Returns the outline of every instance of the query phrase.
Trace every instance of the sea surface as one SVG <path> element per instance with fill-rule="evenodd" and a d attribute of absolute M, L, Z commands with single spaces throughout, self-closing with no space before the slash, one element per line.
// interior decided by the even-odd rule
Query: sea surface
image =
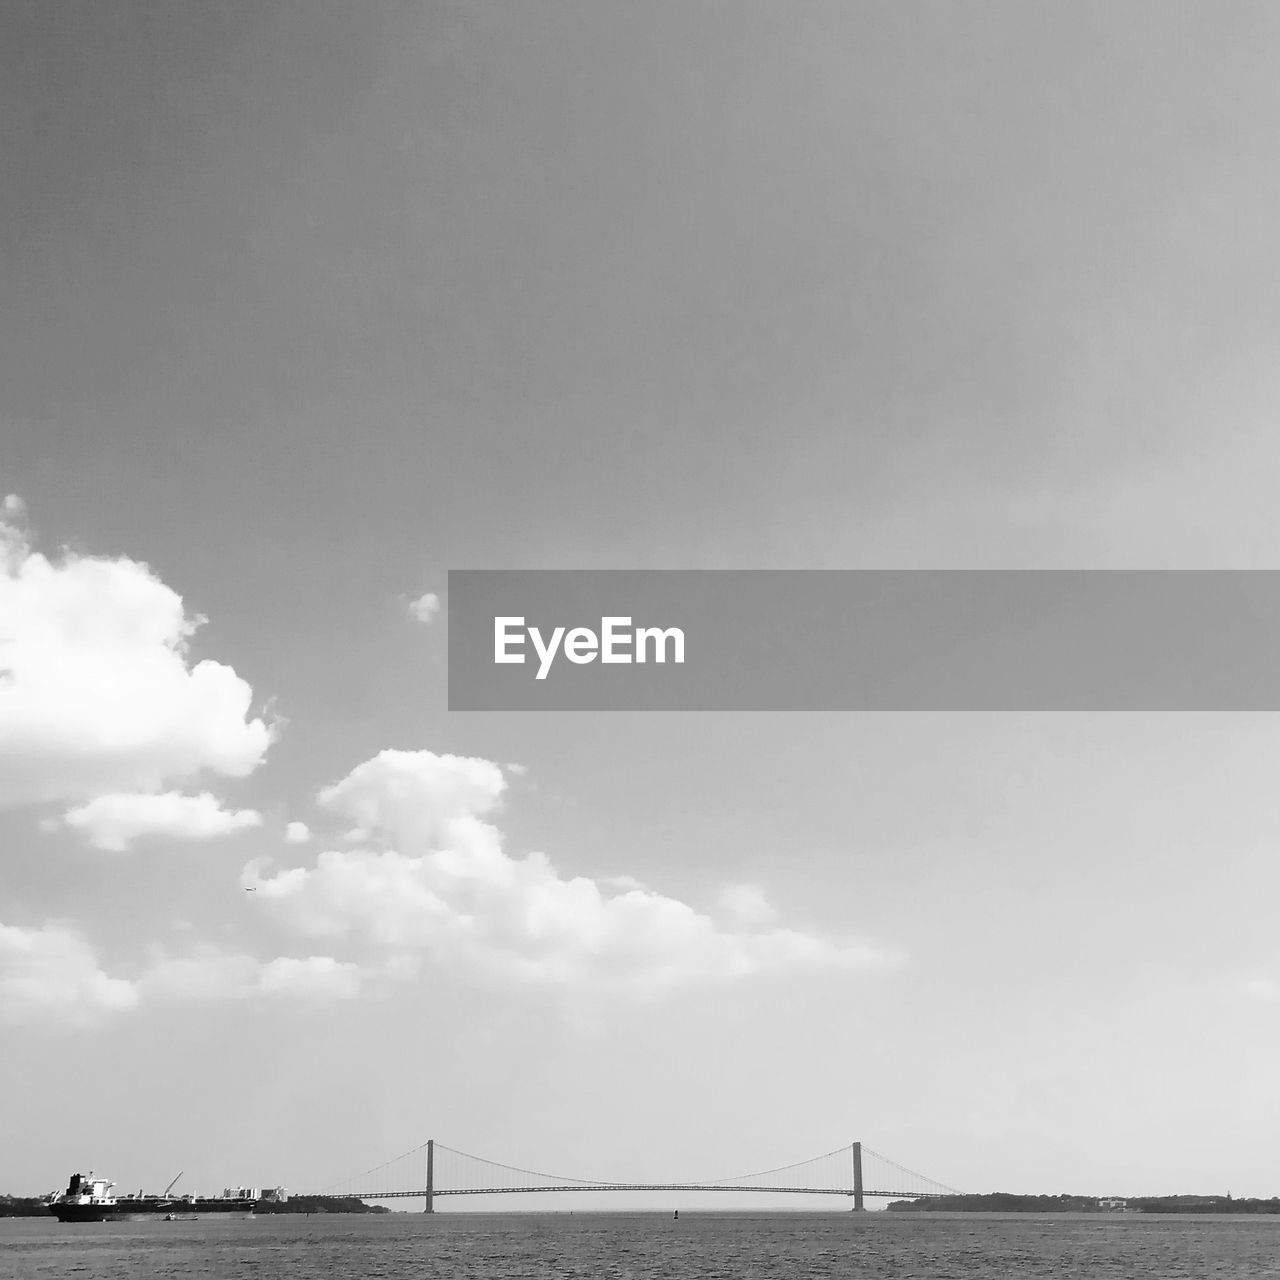
<path fill-rule="evenodd" d="M 822 1277 L 919 1280 L 1002 1280 L 1006 1277 L 1114 1277 L 1118 1280 L 1207 1280 L 1211 1277 L 1280 1277 L 1280 1216 L 1026 1215 L 902 1215 L 886 1213 L 714 1213 L 689 1210 L 676 1221 L 667 1213 L 435 1214 L 278 1216 L 236 1221 L 62 1225 L 51 1219 L 0 1219 L 0 1280 L 176 1280 L 194 1277 L 313 1280 L 464 1278 L 468 1280 L 711 1280 Z"/>

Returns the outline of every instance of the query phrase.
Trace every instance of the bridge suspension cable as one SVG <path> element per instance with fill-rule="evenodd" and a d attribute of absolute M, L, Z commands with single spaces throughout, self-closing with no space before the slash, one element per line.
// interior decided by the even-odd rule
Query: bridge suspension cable
<path fill-rule="evenodd" d="M 845 1187 L 852 1187 L 852 1146 L 848 1145 L 824 1154 L 771 1169 L 732 1177 L 713 1180 L 716 1185 L 729 1185 L 774 1178 L 786 1181 L 788 1175 L 794 1175 L 804 1170 L 818 1170 L 814 1167 L 834 1164 L 841 1174 L 845 1173 L 841 1163 L 848 1166 L 849 1171 L 842 1182 Z"/>
<path fill-rule="evenodd" d="M 373 1198 L 361 1189 L 385 1182 L 398 1194 L 422 1194 L 421 1190 L 413 1191 L 414 1186 L 420 1188 L 424 1185 L 421 1164 L 412 1159 L 417 1156 L 424 1156 L 429 1144 L 429 1140 L 405 1152 L 370 1168 L 329 1184 L 320 1194 L 339 1197 Z"/>
<path fill-rule="evenodd" d="M 481 1193 L 484 1189 L 481 1179 L 483 1172 L 490 1169 L 521 1176 L 525 1181 L 529 1179 L 556 1184 L 565 1188 L 606 1187 L 626 1185 L 606 1180 L 574 1177 L 544 1173 L 521 1168 L 456 1150 L 437 1141 L 434 1145 L 436 1153 L 446 1153 L 462 1164 L 458 1164 L 454 1180 L 459 1190 L 465 1185 L 468 1189 L 475 1188 L 475 1193 Z M 437 1181 L 436 1194 L 447 1194 L 451 1188 Z"/>
<path fill-rule="evenodd" d="M 955 1189 L 899 1164 L 885 1156 L 863 1145 L 862 1150 L 864 1159 L 869 1156 L 882 1167 L 881 1176 L 878 1180 L 887 1185 L 891 1182 L 897 1182 L 906 1187 L 917 1189 L 918 1194 L 945 1195 L 957 1195 L 961 1193 Z M 884 1173 L 891 1173 L 897 1177 L 884 1177 Z"/>

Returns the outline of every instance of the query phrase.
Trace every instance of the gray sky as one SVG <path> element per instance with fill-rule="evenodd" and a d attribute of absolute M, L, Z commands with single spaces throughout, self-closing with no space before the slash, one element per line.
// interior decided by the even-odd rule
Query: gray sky
<path fill-rule="evenodd" d="M 279 1182 L 305 1190 L 431 1137 L 513 1164 L 602 1177 L 689 1177 L 786 1163 L 857 1138 L 966 1190 L 1274 1193 L 1280 949 L 1274 941 L 1279 733 L 1274 716 L 448 715 L 442 616 L 423 624 L 410 607 L 456 567 L 1276 567 L 1280 309 L 1278 11 L 1254 4 L 130 4 L 11 3 L 0 48 L 0 497 L 11 494 L 0 619 L 0 754 L 0 1190 L 42 1191 L 89 1164 L 129 1185 Z"/>

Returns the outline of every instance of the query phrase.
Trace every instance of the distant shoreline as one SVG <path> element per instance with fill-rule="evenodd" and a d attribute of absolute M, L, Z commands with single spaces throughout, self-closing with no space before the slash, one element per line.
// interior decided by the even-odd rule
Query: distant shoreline
<path fill-rule="evenodd" d="M 1280 1198 L 1234 1198 L 1228 1195 L 1174 1195 L 1154 1197 L 1099 1197 L 1065 1194 L 1055 1195 L 1024 1195 L 1013 1193 L 989 1193 L 891 1201 L 883 1211 L 896 1213 L 1087 1214 L 1114 1216 L 1129 1214 L 1165 1214 L 1280 1215 Z M 298 1196 L 284 1202 L 262 1204 L 254 1212 L 259 1215 L 338 1214 L 388 1214 L 396 1211 L 352 1197 Z M 0 1195 L 0 1219 L 52 1217 L 46 1198 Z M 593 1212 L 579 1209 L 548 1211 L 554 1213 Z M 513 1209 L 492 1212 L 519 1213 L 524 1211 Z"/>
<path fill-rule="evenodd" d="M 1056 1196 L 1007 1193 L 944 1196 L 925 1199 L 892 1201 L 885 1210 L 891 1212 L 1095 1213 L 1105 1215 L 1132 1213 L 1159 1214 L 1191 1213 L 1252 1214 L 1280 1214 L 1280 1198 L 1233 1198 L 1229 1195 L 1174 1195 L 1154 1197 L 1101 1197 L 1063 1194 Z"/>
<path fill-rule="evenodd" d="M 371 1205 L 355 1197 L 297 1196 L 285 1201 L 261 1202 L 254 1210 L 255 1215 L 292 1214 L 325 1214 L 336 1213 L 359 1214 L 386 1214 L 392 1211 L 383 1206 Z M 46 1197 L 18 1197 L 5 1195 L 0 1197 L 0 1218 L 52 1216 Z"/>

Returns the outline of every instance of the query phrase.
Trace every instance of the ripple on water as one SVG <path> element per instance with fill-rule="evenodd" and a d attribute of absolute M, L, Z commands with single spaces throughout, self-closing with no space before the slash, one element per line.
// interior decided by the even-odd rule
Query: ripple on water
<path fill-rule="evenodd" d="M 40 1280 L 73 1276 L 94 1280 L 174 1280 L 208 1276 L 228 1280 L 452 1280 L 774 1280 L 831 1277 L 846 1280 L 998 1280 L 1052 1277 L 1056 1280 L 1205 1280 L 1219 1277 L 1280 1279 L 1280 1217 L 1008 1216 L 700 1213 L 690 1209 L 676 1222 L 665 1214 L 394 1214 L 355 1218 L 282 1216 L 245 1222 L 66 1225 L 42 1219 L 0 1220 L 0 1280 Z"/>

